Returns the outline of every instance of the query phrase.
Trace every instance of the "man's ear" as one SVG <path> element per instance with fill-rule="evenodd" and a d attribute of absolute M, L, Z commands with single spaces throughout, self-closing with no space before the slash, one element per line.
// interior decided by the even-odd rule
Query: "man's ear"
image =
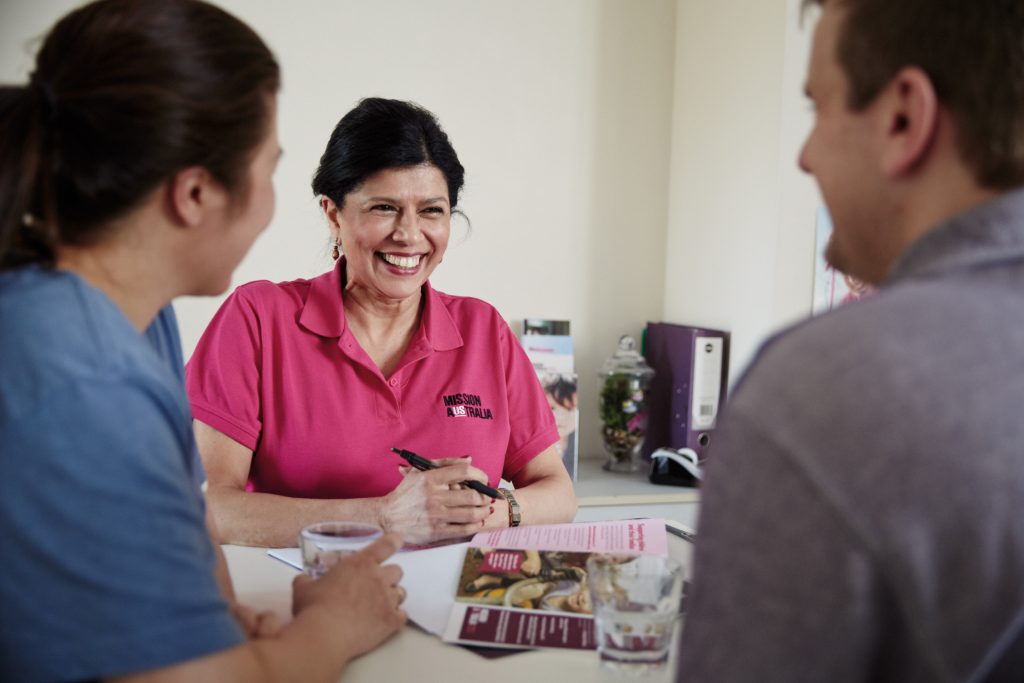
<path fill-rule="evenodd" d="M 880 101 L 884 139 L 883 152 L 881 158 L 882 170 L 888 177 L 900 177 L 912 172 L 926 160 L 930 153 L 937 134 L 939 123 L 939 105 L 935 89 L 928 75 L 918 67 L 904 67 L 896 75 L 882 93 Z"/>
<path fill-rule="evenodd" d="M 196 166 L 181 170 L 168 180 L 167 197 L 168 209 L 174 222 L 182 227 L 193 227 L 201 224 L 211 212 L 222 210 L 228 205 L 227 191 L 205 168 Z"/>

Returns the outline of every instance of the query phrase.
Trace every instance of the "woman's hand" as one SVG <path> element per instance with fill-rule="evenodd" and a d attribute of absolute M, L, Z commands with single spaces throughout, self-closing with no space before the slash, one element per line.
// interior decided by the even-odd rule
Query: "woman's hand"
<path fill-rule="evenodd" d="M 434 460 L 440 467 L 432 470 L 420 471 L 402 467 L 403 480 L 391 493 L 384 497 L 380 518 L 385 529 L 400 532 L 408 543 L 428 543 L 445 539 L 469 536 L 479 531 L 492 510 L 493 500 L 460 484 L 467 480 L 476 480 L 486 484 L 488 480 L 484 472 L 472 466 L 468 457 Z"/>
<path fill-rule="evenodd" d="M 323 628 L 339 646 L 349 649 L 348 659 L 369 651 L 394 634 L 405 624 L 407 616 L 400 606 L 406 594 L 398 584 L 403 571 L 395 565 L 382 565 L 402 544 L 402 538 L 396 534 L 387 534 L 362 550 L 342 558 L 316 581 L 303 573 L 293 581 L 293 613 L 297 616 L 311 611 L 324 621 Z"/>
<path fill-rule="evenodd" d="M 271 611 L 264 611 L 260 612 L 248 606 L 233 601 L 230 606 L 231 613 L 249 639 L 275 636 L 280 632 L 284 625 L 281 619 Z"/>

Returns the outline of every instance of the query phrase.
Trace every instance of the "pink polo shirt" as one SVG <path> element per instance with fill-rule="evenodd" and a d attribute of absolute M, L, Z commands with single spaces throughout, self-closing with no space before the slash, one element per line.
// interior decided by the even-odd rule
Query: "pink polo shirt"
<path fill-rule="evenodd" d="M 530 363 L 508 326 L 493 307 L 477 299 L 446 295 L 424 285 L 425 299 L 421 324 L 393 375 L 386 379 L 347 328 L 341 293 L 343 258 L 335 269 L 317 278 L 280 283 L 260 281 L 241 286 L 226 300 L 205 331 L 187 367 L 187 387 L 194 416 L 255 452 L 249 476 L 252 490 L 297 497 L 324 498 L 379 497 L 395 489 L 401 477 L 396 466 L 404 462 L 389 450 L 392 446 L 407 449 L 429 458 L 473 455 L 473 465 L 486 472 L 493 487 L 501 477 L 511 480 L 531 459 L 558 441 L 553 415 Z"/>

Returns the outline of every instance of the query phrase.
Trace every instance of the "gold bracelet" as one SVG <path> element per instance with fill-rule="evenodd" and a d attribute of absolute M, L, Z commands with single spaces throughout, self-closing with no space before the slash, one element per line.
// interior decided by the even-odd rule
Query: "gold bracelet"
<path fill-rule="evenodd" d="M 510 490 L 506 488 L 500 488 L 499 490 L 507 501 L 508 505 L 508 523 L 509 527 L 516 527 L 520 525 L 521 521 L 521 511 L 518 503 Z"/>

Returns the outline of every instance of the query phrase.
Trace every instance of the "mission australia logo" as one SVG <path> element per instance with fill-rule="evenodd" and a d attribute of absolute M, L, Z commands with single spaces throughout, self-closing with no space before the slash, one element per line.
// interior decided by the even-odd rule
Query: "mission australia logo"
<path fill-rule="evenodd" d="M 449 418 L 462 418 L 467 417 L 488 420 L 494 420 L 491 409 L 483 406 L 479 395 L 466 393 L 456 393 L 442 396 L 443 402 L 446 409 L 446 413 Z"/>

